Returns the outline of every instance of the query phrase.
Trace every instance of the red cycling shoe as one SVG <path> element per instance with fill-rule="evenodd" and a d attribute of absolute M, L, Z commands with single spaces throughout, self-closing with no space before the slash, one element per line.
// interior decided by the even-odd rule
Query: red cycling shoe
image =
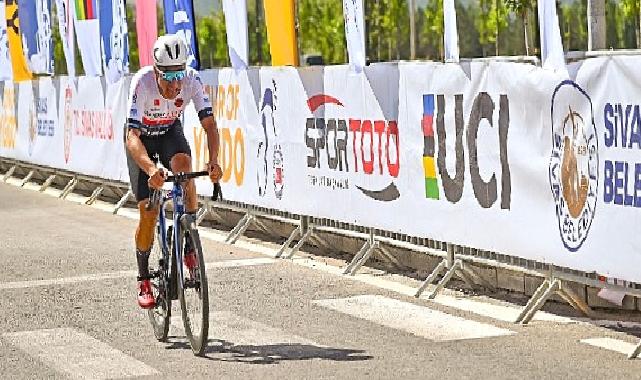
<path fill-rule="evenodd" d="M 153 295 L 151 283 L 149 279 L 138 281 L 139 294 L 138 292 L 138 303 L 141 308 L 146 309 L 152 309 L 155 305 L 155 300 Z"/>

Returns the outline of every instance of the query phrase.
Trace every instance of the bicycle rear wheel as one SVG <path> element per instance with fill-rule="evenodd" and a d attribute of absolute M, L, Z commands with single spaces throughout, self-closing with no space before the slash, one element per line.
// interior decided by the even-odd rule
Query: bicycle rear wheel
<path fill-rule="evenodd" d="M 207 345 L 208 338 L 209 318 L 209 310 L 208 287 L 203 253 L 198 231 L 193 217 L 189 215 L 184 215 L 181 219 L 181 248 L 182 250 L 188 240 L 195 256 L 191 259 L 185 259 L 183 251 L 183 262 L 179 264 L 183 269 L 183 280 L 180 287 L 179 296 L 181 304 L 183 322 L 186 335 L 189 341 L 195 355 L 202 355 Z"/>
<path fill-rule="evenodd" d="M 168 247 L 163 244 L 160 233 L 160 225 L 157 225 L 155 237 L 149 259 L 149 273 L 154 276 L 151 281 L 156 303 L 155 307 L 148 310 L 148 314 L 156 339 L 163 342 L 167 340 L 171 316 L 171 300 L 169 296 L 169 282 Z"/>

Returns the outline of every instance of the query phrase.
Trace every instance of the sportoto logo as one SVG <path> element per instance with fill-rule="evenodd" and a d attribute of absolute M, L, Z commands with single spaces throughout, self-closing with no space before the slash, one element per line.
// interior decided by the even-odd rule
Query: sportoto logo
<path fill-rule="evenodd" d="M 551 115 L 553 146 L 549 169 L 549 178 L 553 197 L 555 202 L 560 234 L 564 245 L 569 251 L 574 252 L 579 250 L 587 237 L 594 217 L 598 191 L 598 143 L 591 99 L 586 92 L 573 81 L 567 80 L 558 85 L 552 97 Z"/>
<path fill-rule="evenodd" d="M 67 87 L 65 90 L 64 107 L 64 153 L 65 163 L 68 163 L 70 159 L 71 141 L 73 133 L 73 120 L 72 99 L 73 93 L 71 87 Z"/>
<path fill-rule="evenodd" d="M 305 133 L 305 143 L 309 150 L 307 161 L 308 168 L 321 168 L 321 164 L 334 172 L 355 173 L 362 173 L 368 176 L 383 178 L 389 176 L 397 179 L 400 169 L 399 136 L 397 121 L 377 120 L 368 120 L 336 118 L 311 117 L 307 119 Z M 364 195 L 378 201 L 389 202 L 397 199 L 401 196 L 393 180 L 389 184 L 381 189 L 372 190 L 356 184 L 356 186 Z M 329 95 L 319 94 L 308 99 L 308 107 L 313 114 L 322 106 L 345 107 L 341 101 Z M 341 179 L 322 177 L 316 178 L 319 185 L 336 189 L 350 189 L 349 181 L 357 176 L 352 176 Z"/>

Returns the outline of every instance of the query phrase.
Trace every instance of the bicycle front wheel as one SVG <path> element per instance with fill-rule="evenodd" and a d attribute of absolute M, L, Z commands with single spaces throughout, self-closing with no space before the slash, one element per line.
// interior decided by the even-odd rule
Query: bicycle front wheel
<path fill-rule="evenodd" d="M 185 332 L 195 355 L 202 355 L 207 345 L 209 322 L 209 310 L 208 287 L 203 254 L 201 243 L 194 219 L 191 215 L 184 215 L 181 219 L 181 249 L 186 246 L 191 247 L 190 252 L 183 252 L 183 279 L 181 283 L 179 295 Z"/>
<path fill-rule="evenodd" d="M 148 314 L 156 339 L 160 341 L 166 341 L 169 329 L 171 313 L 171 299 L 169 295 L 168 249 L 161 238 L 159 224 L 156 227 L 156 233 L 149 260 L 149 273 L 154 276 L 151 281 L 155 300 L 155 307 L 148 310 Z"/>

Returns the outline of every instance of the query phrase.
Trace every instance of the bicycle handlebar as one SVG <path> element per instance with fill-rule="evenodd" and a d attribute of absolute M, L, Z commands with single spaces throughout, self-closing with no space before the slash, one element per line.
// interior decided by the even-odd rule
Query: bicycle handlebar
<path fill-rule="evenodd" d="M 164 181 L 168 182 L 181 183 L 187 181 L 187 180 L 209 175 L 209 171 L 201 171 L 197 172 L 182 172 L 166 177 Z M 148 202 L 145 208 L 148 212 L 160 201 L 161 191 L 154 190 L 151 194 Z M 213 193 L 211 199 L 212 201 L 216 201 L 222 198 L 222 192 L 221 187 L 219 182 L 214 183 Z"/>

